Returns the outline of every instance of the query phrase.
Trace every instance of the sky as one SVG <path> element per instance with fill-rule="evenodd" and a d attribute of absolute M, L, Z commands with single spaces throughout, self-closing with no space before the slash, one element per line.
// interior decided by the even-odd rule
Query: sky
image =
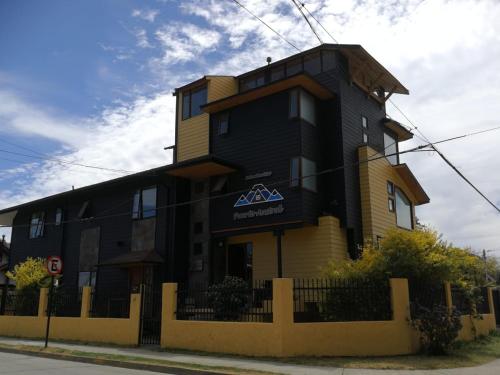
<path fill-rule="evenodd" d="M 38 198 L 170 163 L 171 153 L 163 148 L 174 143 L 175 102 L 172 93 L 173 89 L 208 74 L 236 75 L 266 64 L 266 57 L 271 56 L 274 61 L 297 52 L 231 0 L 151 0 L 7 1 L 0 1 L 0 209 Z M 464 0 L 366 0 L 304 0 L 307 8 L 339 43 L 360 44 L 410 90 L 410 96 L 394 95 L 392 100 L 409 118 L 403 117 L 391 104 L 387 105 L 388 115 L 407 125 L 413 124 L 432 141 L 499 126 L 500 78 L 500 2 Z M 500 256 L 500 214 L 467 185 L 434 153 L 421 152 L 402 155 L 431 198 L 431 204 L 417 207 L 416 214 L 421 222 L 431 226 L 456 245 L 491 250 L 490 255 Z M 442 144 L 439 149 L 496 204 L 500 206 L 500 130 Z M 239 0 L 248 8 L 302 50 L 314 47 L 319 43 L 290 0 Z M 400 145 L 403 150 L 424 142 L 417 138 Z M 312 20 L 324 42 L 334 41 Z M 109 168 L 115 171 L 79 167 L 65 162 Z M 0 229 L 0 234 L 10 235 L 9 229 Z"/>

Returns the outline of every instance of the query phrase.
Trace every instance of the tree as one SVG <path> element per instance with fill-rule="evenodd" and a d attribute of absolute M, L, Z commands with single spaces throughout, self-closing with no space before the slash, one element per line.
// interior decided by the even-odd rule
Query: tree
<path fill-rule="evenodd" d="M 24 262 L 17 264 L 12 272 L 8 271 L 5 276 L 14 281 L 18 290 L 29 288 L 33 288 L 47 286 L 50 277 L 46 269 L 46 261 L 41 258 L 34 258 L 28 257 Z"/>

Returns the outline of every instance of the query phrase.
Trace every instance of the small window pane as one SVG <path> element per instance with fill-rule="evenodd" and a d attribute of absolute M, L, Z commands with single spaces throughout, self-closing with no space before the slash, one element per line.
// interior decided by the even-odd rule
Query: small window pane
<path fill-rule="evenodd" d="M 229 116 L 227 112 L 225 113 L 219 114 L 217 118 L 218 128 L 218 133 L 219 135 L 223 135 L 228 133 L 229 123 Z"/>
<path fill-rule="evenodd" d="M 201 114 L 202 112 L 201 106 L 206 104 L 207 102 L 207 89 L 208 88 L 204 87 L 196 91 L 192 91 L 191 94 L 191 116 L 195 116 Z"/>
<path fill-rule="evenodd" d="M 412 211 L 411 204 L 407 197 L 398 189 L 396 191 L 396 216 L 397 226 L 408 229 L 412 229 Z"/>
<path fill-rule="evenodd" d="M 299 186 L 300 181 L 299 177 L 300 169 L 299 162 L 299 158 L 293 158 L 291 159 L 290 172 L 290 186 L 295 187 Z"/>
<path fill-rule="evenodd" d="M 29 236 L 31 239 L 38 238 L 43 236 L 44 226 L 44 212 L 39 212 L 32 214 L 32 215 L 30 223 L 30 231 Z"/>
<path fill-rule="evenodd" d="M 78 285 L 80 288 L 88 286 L 94 287 L 96 284 L 96 273 L 94 272 L 90 272 L 86 271 L 84 272 L 79 272 L 78 279 Z"/>
<path fill-rule="evenodd" d="M 362 127 L 365 129 L 369 128 L 368 127 L 368 122 L 366 117 L 362 116 Z"/>
<path fill-rule="evenodd" d="M 387 191 L 389 195 L 394 195 L 394 184 L 392 182 L 388 181 L 387 184 Z"/>
<path fill-rule="evenodd" d="M 304 56 L 304 70 L 308 73 L 312 75 L 320 74 L 321 70 L 321 65 L 320 54 L 319 52 Z"/>
<path fill-rule="evenodd" d="M 264 85 L 265 83 L 265 77 L 264 73 L 259 73 L 255 78 L 255 87 L 259 87 Z"/>
<path fill-rule="evenodd" d="M 388 208 L 390 212 L 394 212 L 395 206 L 394 199 L 392 198 L 388 198 Z"/>
<path fill-rule="evenodd" d="M 154 217 L 156 214 L 156 188 L 149 188 L 151 189 L 143 190 L 142 195 L 142 204 L 143 218 Z"/>
<path fill-rule="evenodd" d="M 246 78 L 242 78 L 240 81 L 240 91 L 242 92 L 255 88 L 255 79 L 254 81 L 253 77 L 248 77 Z"/>
<path fill-rule="evenodd" d="M 140 218 L 140 191 L 136 191 L 134 195 L 133 203 L 133 207 L 132 218 L 136 219 Z"/>
<path fill-rule="evenodd" d="M 289 94 L 289 117 L 292 118 L 298 117 L 298 90 L 291 90 Z"/>
<path fill-rule="evenodd" d="M 59 207 L 56 211 L 55 221 L 55 225 L 58 226 L 62 224 L 63 216 L 63 210 L 60 208 Z"/>
<path fill-rule="evenodd" d="M 368 142 L 368 134 L 365 132 L 363 132 L 363 143 L 367 144 Z"/>
<path fill-rule="evenodd" d="M 392 165 L 394 165 L 398 164 L 397 143 L 396 139 L 388 134 L 384 132 L 384 148 L 387 159 Z"/>
<path fill-rule="evenodd" d="M 333 51 L 324 50 L 322 51 L 322 55 L 323 71 L 333 70 L 332 69 L 336 67 L 335 66 L 335 52 Z"/>
<path fill-rule="evenodd" d="M 189 92 L 184 92 L 182 95 L 183 100 L 182 101 L 182 119 L 184 120 L 189 118 L 190 116 L 190 96 Z"/>
<path fill-rule="evenodd" d="M 302 181 L 302 187 L 309 190 L 317 191 L 317 185 L 316 166 L 315 162 L 305 158 L 302 158 L 302 175 L 301 173 Z"/>
<path fill-rule="evenodd" d="M 273 82 L 276 81 L 285 77 L 285 74 L 284 65 L 273 68 L 271 71 L 270 79 L 272 83 Z"/>
<path fill-rule="evenodd" d="M 286 68 L 286 72 L 288 77 L 296 74 L 302 71 L 302 62 L 300 58 L 291 61 L 287 63 Z"/>
<path fill-rule="evenodd" d="M 300 108 L 301 118 L 305 120 L 314 125 L 316 124 L 315 101 L 314 97 L 302 90 L 300 92 Z"/>

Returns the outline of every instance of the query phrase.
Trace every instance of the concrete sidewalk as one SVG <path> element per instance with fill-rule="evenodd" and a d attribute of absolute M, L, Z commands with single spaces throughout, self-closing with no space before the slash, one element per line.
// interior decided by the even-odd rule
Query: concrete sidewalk
<path fill-rule="evenodd" d="M 224 358 L 216 356 L 175 353 L 162 351 L 156 348 L 130 348 L 95 346 L 53 342 L 48 347 L 84 352 L 139 357 L 166 361 L 189 365 L 193 364 L 214 367 L 225 367 L 293 375 L 324 375 L 328 374 L 337 375 L 379 375 L 383 374 L 404 375 L 417 375 L 421 374 L 432 375 L 445 374 L 468 375 L 500 375 L 500 359 L 478 367 L 434 370 L 382 370 L 360 369 L 350 369 L 327 367 L 295 365 L 265 360 L 255 360 L 243 358 Z M 9 338 L 0 338 L 0 344 L 11 345 L 21 345 L 37 347 L 43 347 L 43 342 L 39 340 L 33 340 Z"/>

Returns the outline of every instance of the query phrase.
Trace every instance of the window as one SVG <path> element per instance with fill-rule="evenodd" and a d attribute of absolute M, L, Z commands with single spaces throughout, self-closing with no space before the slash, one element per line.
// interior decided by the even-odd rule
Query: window
<path fill-rule="evenodd" d="M 227 192 L 227 185 L 228 179 L 226 175 L 222 175 L 224 176 L 220 176 L 216 177 L 213 183 L 211 191 L 213 193 L 218 193 L 222 194 Z"/>
<path fill-rule="evenodd" d="M 229 128 L 229 112 L 225 112 L 218 115 L 217 114 L 216 120 L 216 124 L 218 131 L 218 135 L 224 135 L 228 134 Z"/>
<path fill-rule="evenodd" d="M 393 196 L 395 191 L 395 188 L 393 183 L 389 181 L 387 181 L 387 191 L 389 195 Z"/>
<path fill-rule="evenodd" d="M 270 78 L 271 82 L 273 82 L 284 78 L 285 76 L 285 69 L 284 65 L 282 65 L 271 69 Z"/>
<path fill-rule="evenodd" d="M 156 216 L 156 198 L 157 194 L 156 187 L 151 187 L 153 188 L 144 189 L 136 191 L 134 196 L 133 205 L 133 213 L 132 215 L 133 219 L 143 219 L 152 217 Z"/>
<path fill-rule="evenodd" d="M 259 73 L 243 78 L 240 81 L 240 91 L 247 91 L 264 85 L 265 83 L 265 73 L 263 72 L 259 72 Z"/>
<path fill-rule="evenodd" d="M 363 130 L 362 137 L 362 139 L 363 143 L 367 144 L 368 142 L 368 136 L 367 132 Z"/>
<path fill-rule="evenodd" d="M 83 272 L 79 272 L 78 277 L 78 284 L 79 288 L 86 287 L 86 286 L 95 287 L 96 283 L 96 272 L 85 271 Z"/>
<path fill-rule="evenodd" d="M 299 117 L 311 124 L 316 126 L 316 107 L 315 98 L 304 90 L 296 89 L 289 92 L 289 117 L 294 118 Z"/>
<path fill-rule="evenodd" d="M 203 243 L 199 242 L 197 242 L 193 244 L 193 254 L 196 255 L 201 255 L 203 252 Z"/>
<path fill-rule="evenodd" d="M 194 225 L 194 234 L 199 234 L 203 232 L 203 222 L 195 222 Z"/>
<path fill-rule="evenodd" d="M 384 149 L 387 160 L 393 165 L 395 165 L 399 164 L 398 151 L 398 147 L 397 140 L 393 137 L 386 133 L 384 133 Z"/>
<path fill-rule="evenodd" d="M 55 224 L 56 226 L 60 226 L 62 224 L 63 218 L 63 210 L 61 208 L 57 208 L 56 211 L 55 220 Z"/>
<path fill-rule="evenodd" d="M 30 229 L 29 238 L 31 239 L 38 238 L 43 236 L 44 228 L 44 219 L 45 213 L 43 212 L 37 212 L 32 214 L 30 224 Z"/>
<path fill-rule="evenodd" d="M 201 106 L 207 103 L 207 87 L 203 85 L 203 87 L 196 89 L 183 92 L 183 98 L 182 119 L 184 120 L 202 113 Z"/>
<path fill-rule="evenodd" d="M 82 205 L 77 216 L 79 219 L 88 218 L 90 217 L 90 209 L 89 207 L 90 203 L 89 201 L 85 201 Z"/>
<path fill-rule="evenodd" d="M 368 129 L 368 121 L 366 117 L 364 116 L 362 116 L 362 125 L 363 129 Z"/>
<path fill-rule="evenodd" d="M 307 55 L 304 56 L 304 70 L 308 73 L 312 75 L 320 74 L 321 70 L 321 63 L 320 52 L 316 52 L 318 53 L 314 53 Z"/>
<path fill-rule="evenodd" d="M 315 162 L 303 157 L 297 157 L 291 159 L 290 172 L 290 186 L 294 187 L 301 186 L 306 189 L 316 192 L 317 190 L 317 177 L 316 175 L 317 171 Z"/>
<path fill-rule="evenodd" d="M 396 221 L 398 226 L 407 229 L 413 229 L 412 211 L 412 207 L 411 203 L 404 193 L 400 190 L 396 189 L 395 193 L 396 201 Z"/>
<path fill-rule="evenodd" d="M 286 73 L 288 77 L 289 77 L 296 74 L 301 72 L 302 70 L 302 62 L 301 58 L 299 58 L 291 61 L 287 62 L 286 67 Z"/>
<path fill-rule="evenodd" d="M 395 210 L 395 205 L 394 198 L 390 197 L 388 199 L 388 208 L 389 212 L 394 212 Z"/>
<path fill-rule="evenodd" d="M 388 201 L 388 208 L 389 212 L 395 212 L 395 199 L 394 201 L 395 188 L 394 184 L 390 181 L 387 181 L 387 192 L 389 196 Z"/>
<path fill-rule="evenodd" d="M 322 53 L 322 67 L 323 71 L 325 71 L 332 70 L 335 66 L 335 52 L 333 51 L 323 50 Z"/>

